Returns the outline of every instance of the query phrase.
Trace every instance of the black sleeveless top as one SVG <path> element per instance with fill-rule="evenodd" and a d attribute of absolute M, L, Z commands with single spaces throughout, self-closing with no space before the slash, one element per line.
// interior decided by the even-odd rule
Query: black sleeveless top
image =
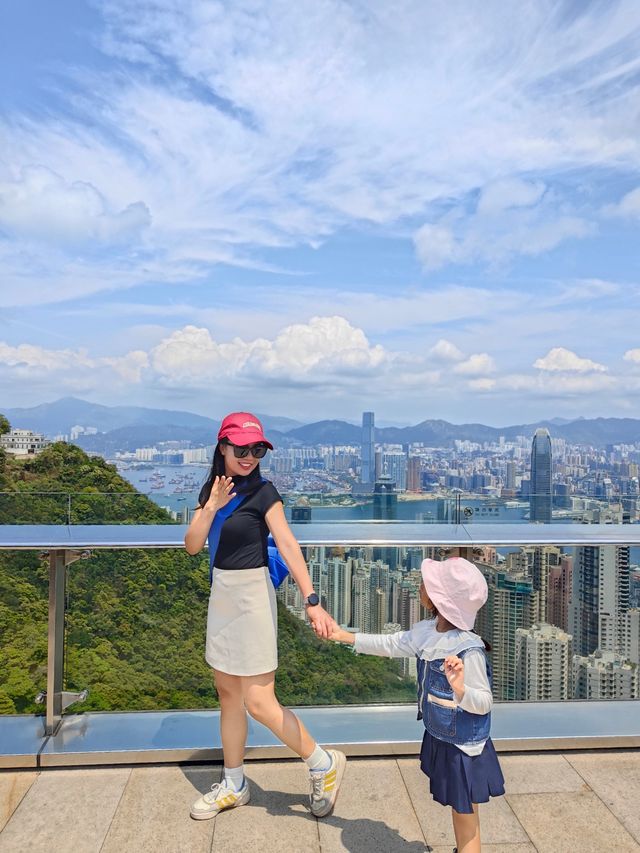
<path fill-rule="evenodd" d="M 282 498 L 270 480 L 260 484 L 223 523 L 214 566 L 220 569 L 249 569 L 268 565 L 267 542 L 269 531 L 265 518 L 266 513 L 278 501 L 283 502 Z M 242 492 L 245 480 L 254 479 L 250 475 L 246 478 L 240 476 L 234 477 L 234 491 Z"/>

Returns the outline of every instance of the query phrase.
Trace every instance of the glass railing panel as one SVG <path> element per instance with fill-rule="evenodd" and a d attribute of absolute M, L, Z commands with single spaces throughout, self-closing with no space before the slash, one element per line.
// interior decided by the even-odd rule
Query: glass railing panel
<path fill-rule="evenodd" d="M 18 551 L 0 550 L 0 714 L 20 714 L 42 712 L 44 707 L 35 702 L 37 694 L 46 689 L 47 683 L 48 559 L 34 551 Z"/>
<path fill-rule="evenodd" d="M 608 698 L 637 698 L 640 633 L 640 547 L 620 545 L 560 547 L 554 545 L 474 547 L 470 544 L 462 553 L 477 564 L 488 582 L 488 599 L 476 622 L 476 629 L 491 645 L 495 697 L 497 701 Z M 217 699 L 204 653 L 208 595 L 208 556 L 206 550 L 191 558 L 182 548 L 164 549 L 93 549 L 67 567 L 64 690 L 89 690 L 87 701 L 70 706 L 70 714 L 86 710 L 141 710 L 217 707 Z M 428 615 L 419 602 L 420 568 L 423 558 L 442 559 L 457 553 L 444 545 L 305 546 L 304 553 L 314 586 L 327 610 L 346 628 L 371 634 L 405 630 Z M 343 704 L 414 701 L 416 662 L 354 655 L 351 649 L 319 641 L 306 624 L 302 598 L 290 578 L 276 592 L 279 608 L 279 667 L 276 686 L 282 703 L 296 705 Z M 36 712 L 35 695 L 46 688 L 48 560 L 36 552 L 0 552 L 0 712 L 9 713 Z"/>
<path fill-rule="evenodd" d="M 35 492 L 24 490 L 26 491 L 0 491 L 0 524 L 45 524 L 62 525 L 67 524 L 70 516 L 70 504 L 71 494 L 64 492 Z"/>
<path fill-rule="evenodd" d="M 150 499 L 145 495 L 134 492 L 100 492 L 87 490 L 82 492 L 54 492 L 24 491 L 0 492 L 0 524 L 52 524 L 61 525 L 88 524 L 165 524 L 186 523 L 192 515 L 186 510 L 173 511 L 170 505 L 163 506 Z"/>
<path fill-rule="evenodd" d="M 67 577 L 65 688 L 72 691 L 90 690 L 87 701 L 73 705 L 73 710 L 155 710 L 175 708 L 204 708 L 218 706 L 210 672 L 203 655 L 208 593 L 208 561 L 206 552 L 192 558 L 182 549 L 139 549 L 117 550 L 94 550 L 69 567 Z"/>

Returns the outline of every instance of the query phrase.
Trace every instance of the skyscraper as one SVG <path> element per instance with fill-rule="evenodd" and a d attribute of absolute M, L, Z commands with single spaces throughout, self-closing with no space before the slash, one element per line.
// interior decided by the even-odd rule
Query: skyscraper
<path fill-rule="evenodd" d="M 622 656 L 614 652 L 599 650 L 586 656 L 574 656 L 573 663 L 574 697 L 578 699 L 639 699 L 638 668 Z"/>
<path fill-rule="evenodd" d="M 614 652 L 620 654 L 625 652 L 626 614 L 629 609 L 630 573 L 630 551 L 628 546 L 583 546 L 576 549 L 572 581 L 571 618 L 571 632 L 574 638 L 575 653 L 586 657 L 598 650 Z"/>
<path fill-rule="evenodd" d="M 361 483 L 375 483 L 375 417 L 373 412 L 364 412 L 362 418 L 361 466 Z"/>
<path fill-rule="evenodd" d="M 496 700 L 508 700 L 516 698 L 516 650 L 515 633 L 518 628 L 527 629 L 539 619 L 539 594 L 533 587 L 531 579 L 524 574 L 516 573 L 512 574 L 478 562 L 478 567 L 484 575 L 488 585 L 488 597 L 486 605 L 479 610 L 475 631 L 492 644 L 491 660 L 493 668 L 493 693 Z"/>
<path fill-rule="evenodd" d="M 402 492 L 406 491 L 407 485 L 407 456 L 403 453 L 383 453 L 383 464 L 384 472 L 395 482 L 397 491 Z"/>
<path fill-rule="evenodd" d="M 515 633 L 516 651 L 516 700 L 563 700 L 572 698 L 572 637 L 558 627 L 543 623 L 537 623 L 529 628 L 518 628 Z"/>
<path fill-rule="evenodd" d="M 573 556 L 569 555 L 562 555 L 559 566 L 553 566 L 550 571 L 548 583 L 547 622 L 568 631 L 570 622 L 569 612 L 572 590 Z"/>
<path fill-rule="evenodd" d="M 397 518 L 397 495 L 395 482 L 386 476 L 382 476 L 374 485 L 373 504 L 373 517 L 377 520 L 393 520 Z"/>
<path fill-rule="evenodd" d="M 530 505 L 530 522 L 551 523 L 552 492 L 551 488 L 552 474 L 552 455 L 551 440 L 549 432 L 546 428 L 538 428 L 535 433 L 532 441 L 531 460 L 531 475 L 529 501 Z"/>

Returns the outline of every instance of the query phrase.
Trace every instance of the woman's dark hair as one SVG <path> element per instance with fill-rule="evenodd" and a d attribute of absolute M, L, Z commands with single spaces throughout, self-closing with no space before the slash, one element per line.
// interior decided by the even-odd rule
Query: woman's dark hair
<path fill-rule="evenodd" d="M 198 504 L 200 508 L 204 507 L 209 498 L 214 481 L 216 477 L 225 475 L 225 468 L 224 457 L 220 450 L 221 444 L 229 444 L 228 440 L 223 438 L 216 446 L 210 471 L 206 480 L 199 491 Z M 259 464 L 254 471 L 257 471 L 259 476 Z"/>

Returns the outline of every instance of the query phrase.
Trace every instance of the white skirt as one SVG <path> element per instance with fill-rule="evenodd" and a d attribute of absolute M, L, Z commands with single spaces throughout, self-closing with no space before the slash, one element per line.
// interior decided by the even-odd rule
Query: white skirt
<path fill-rule="evenodd" d="M 278 664 L 277 641 L 277 611 L 275 591 L 267 566 L 252 569 L 234 570 L 221 570 L 214 567 L 208 610 L 205 657 L 208 664 L 215 669 L 231 675 L 246 676 L 261 674 L 274 671 Z"/>

